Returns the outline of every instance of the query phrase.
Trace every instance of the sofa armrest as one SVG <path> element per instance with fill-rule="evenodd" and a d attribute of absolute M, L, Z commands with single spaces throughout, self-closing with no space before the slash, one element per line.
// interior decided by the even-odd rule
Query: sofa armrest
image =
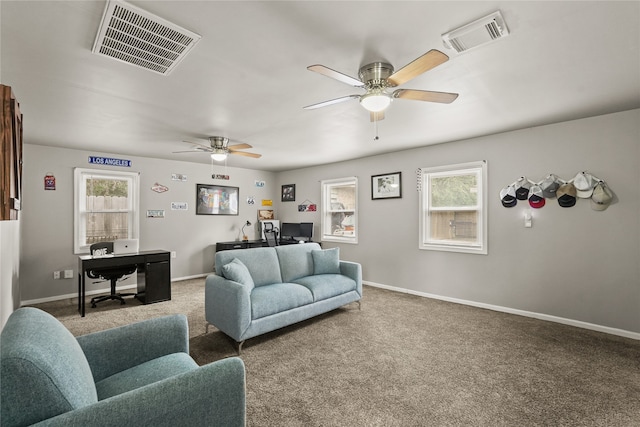
<path fill-rule="evenodd" d="M 340 260 L 340 270 L 341 274 L 346 276 L 352 279 L 356 282 L 356 289 L 358 293 L 362 296 L 362 271 L 361 264 L 353 262 Z"/>
<path fill-rule="evenodd" d="M 250 287 L 224 278 L 216 275 L 209 275 L 205 282 L 205 313 L 206 321 L 219 329 L 223 332 L 239 342 L 243 340 L 242 336 L 249 326 L 252 320 L 251 303 L 250 295 L 251 291 Z"/>
<path fill-rule="evenodd" d="M 189 353 L 189 342 L 188 325 L 186 315 L 177 314 L 147 320 L 119 327 L 76 337 L 87 359 L 96 382 L 112 375 L 153 359 L 166 355 L 180 352 Z"/>
<path fill-rule="evenodd" d="M 155 427 L 194 426 L 244 426 L 246 418 L 245 383 L 245 369 L 242 360 L 236 357 L 232 357 L 208 364 L 194 370 L 98 402 L 80 409 L 68 412 L 34 425 L 37 426 L 118 426 L 151 425 Z"/>

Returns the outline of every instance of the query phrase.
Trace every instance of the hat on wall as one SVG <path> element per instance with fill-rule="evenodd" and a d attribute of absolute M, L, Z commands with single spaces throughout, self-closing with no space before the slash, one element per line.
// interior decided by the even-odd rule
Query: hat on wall
<path fill-rule="evenodd" d="M 540 187 L 545 198 L 552 198 L 556 197 L 556 192 L 557 190 L 563 182 L 554 174 L 550 174 L 540 183 Z"/>
<path fill-rule="evenodd" d="M 500 196 L 503 207 L 514 207 L 517 203 L 516 193 L 515 189 L 513 185 L 509 185 L 505 187 L 500 191 Z"/>
<path fill-rule="evenodd" d="M 531 186 L 531 183 L 526 177 L 522 176 L 513 184 L 516 192 L 516 196 L 518 200 L 527 200 L 529 195 L 529 191 Z"/>
<path fill-rule="evenodd" d="M 591 174 L 584 172 L 580 172 L 574 177 L 573 182 L 576 189 L 576 196 L 580 198 L 590 198 L 592 194 L 597 181 Z"/>
<path fill-rule="evenodd" d="M 528 198 L 530 206 L 533 208 L 542 208 L 545 204 L 545 199 L 542 191 L 539 185 L 533 185 L 530 189 Z"/>
<path fill-rule="evenodd" d="M 561 185 L 556 192 L 556 196 L 558 201 L 558 204 L 562 207 L 573 207 L 576 203 L 576 189 L 573 183 L 566 183 Z"/>
<path fill-rule="evenodd" d="M 593 210 L 600 211 L 606 210 L 611 203 L 613 199 L 613 194 L 604 181 L 599 181 L 596 185 L 593 191 L 591 198 L 591 206 Z"/>

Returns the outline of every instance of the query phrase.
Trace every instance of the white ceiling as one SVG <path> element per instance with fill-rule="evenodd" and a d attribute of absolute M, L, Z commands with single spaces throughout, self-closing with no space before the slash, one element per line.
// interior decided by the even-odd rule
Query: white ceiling
<path fill-rule="evenodd" d="M 172 154 L 190 148 L 183 141 L 216 135 L 251 144 L 262 159 L 229 156 L 228 166 L 277 171 L 310 166 L 625 110 L 640 108 L 640 1 L 613 2 L 431 1 L 285 1 L 135 1 L 131 3 L 202 36 L 197 46 L 168 77 L 93 54 L 91 50 L 106 2 L 102 1 L 1 1 L 1 80 L 17 94 L 24 116 L 24 142 L 130 156 L 139 156 L 210 163 L 208 154 Z M 303 106 L 362 91 L 305 69 L 318 63 L 355 77 L 361 64 L 385 60 L 398 69 L 434 47 L 449 55 L 451 60 L 401 86 L 407 88 L 460 93 L 459 99 L 449 105 L 396 99 L 378 126 L 379 140 L 374 141 L 375 131 L 367 113 L 355 100 L 315 110 L 303 110 Z M 495 11 L 502 11 L 511 36 L 460 55 L 442 45 L 441 34 Z"/>

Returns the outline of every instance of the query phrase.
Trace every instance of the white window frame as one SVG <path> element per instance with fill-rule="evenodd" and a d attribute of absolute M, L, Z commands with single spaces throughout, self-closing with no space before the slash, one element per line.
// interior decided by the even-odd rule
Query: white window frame
<path fill-rule="evenodd" d="M 357 177 L 345 177 L 347 178 L 331 179 L 321 181 L 322 204 L 321 209 L 321 241 L 357 244 L 359 231 L 358 220 L 358 201 L 359 197 L 358 186 L 358 181 Z M 354 232 L 353 236 L 341 236 L 332 234 L 331 227 L 330 215 L 332 211 L 331 202 L 331 188 L 337 186 L 345 186 L 348 185 L 354 185 L 354 210 L 348 209 L 349 212 L 353 210 Z"/>
<path fill-rule="evenodd" d="M 74 254 L 78 254 L 89 253 L 89 245 L 83 243 L 86 242 L 86 221 L 83 219 L 88 212 L 85 205 L 86 197 L 86 179 L 91 178 L 116 179 L 123 179 L 129 181 L 130 193 L 128 199 L 128 208 L 124 211 L 129 213 L 128 218 L 128 239 L 139 239 L 139 172 L 133 172 L 80 168 L 74 168 Z"/>
<path fill-rule="evenodd" d="M 421 168 L 419 176 L 420 183 L 419 192 L 419 249 L 478 254 L 486 255 L 488 251 L 487 214 L 487 161 L 477 161 L 466 163 L 434 167 Z M 476 174 L 478 183 L 477 190 L 477 196 L 478 205 L 471 209 L 478 211 L 478 219 L 476 226 L 477 243 L 457 241 L 430 239 L 430 212 L 437 210 L 453 210 L 449 208 L 435 208 L 431 207 L 430 179 L 434 177 L 458 174 L 472 174 Z M 456 206 L 456 210 L 465 210 Z"/>

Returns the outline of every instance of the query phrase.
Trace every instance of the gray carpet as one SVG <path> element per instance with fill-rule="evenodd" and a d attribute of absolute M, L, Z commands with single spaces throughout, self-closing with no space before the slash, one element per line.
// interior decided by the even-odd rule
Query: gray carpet
<path fill-rule="evenodd" d="M 352 304 L 318 317 L 245 342 L 242 355 L 247 371 L 247 425 L 252 426 L 640 426 L 640 342 L 633 340 L 548 322 L 419 297 L 365 286 L 362 310 Z M 74 334 L 78 335 L 169 313 L 184 313 L 189 317 L 191 354 L 200 365 L 236 354 L 232 341 L 214 328 L 205 334 L 203 294 L 204 278 L 172 284 L 173 301 L 143 306 L 132 300 L 122 307 L 114 301 L 89 310 L 85 318 L 78 317 L 75 299 L 37 305 L 58 317 Z"/>

